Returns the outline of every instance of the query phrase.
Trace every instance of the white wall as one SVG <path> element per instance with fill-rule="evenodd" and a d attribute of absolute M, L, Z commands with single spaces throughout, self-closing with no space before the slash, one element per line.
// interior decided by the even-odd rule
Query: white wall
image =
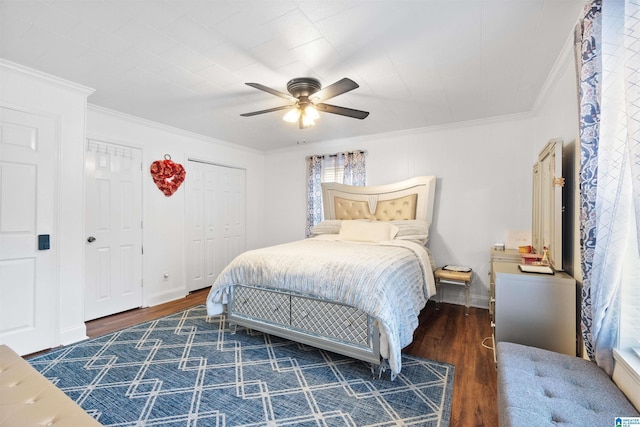
<path fill-rule="evenodd" d="M 263 231 L 263 194 L 264 158 L 262 153 L 217 140 L 189 133 L 94 106 L 88 108 L 87 133 L 89 137 L 103 141 L 141 147 L 143 155 L 143 285 L 144 305 L 153 305 L 181 297 L 186 294 L 185 223 L 185 194 L 183 186 L 171 197 L 164 196 L 153 183 L 147 168 L 153 161 L 163 159 L 165 154 L 169 154 L 172 160 L 185 166 L 189 180 L 188 159 L 193 158 L 218 164 L 246 169 L 247 213 L 246 223 L 247 249 L 262 246 Z M 169 274 L 168 279 L 163 278 L 165 273 Z"/>
<path fill-rule="evenodd" d="M 437 175 L 436 207 L 428 245 L 438 265 L 460 264 L 472 267 L 475 273 L 471 289 L 471 305 L 486 307 L 488 302 L 488 272 L 489 250 L 492 244 L 499 241 L 505 241 L 507 230 L 529 230 L 531 226 L 531 171 L 536 151 L 531 117 L 510 117 L 438 128 L 425 129 L 297 146 L 290 149 L 267 153 L 265 163 L 265 238 L 267 245 L 304 238 L 306 201 L 305 176 L 305 157 L 311 154 L 325 154 L 354 149 L 367 150 L 367 185 L 376 185 L 390 183 L 420 175 Z M 463 304 L 464 298 L 461 287 L 445 287 L 445 300 Z"/>

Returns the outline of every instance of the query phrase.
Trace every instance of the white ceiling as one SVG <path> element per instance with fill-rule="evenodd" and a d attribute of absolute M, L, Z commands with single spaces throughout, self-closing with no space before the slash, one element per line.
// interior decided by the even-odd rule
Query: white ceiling
<path fill-rule="evenodd" d="M 585 0 L 320 0 L 226 0 L 0 0 L 0 57 L 79 83 L 97 90 L 89 98 L 90 103 L 182 129 L 262 150 L 289 147 L 299 143 L 389 132 L 511 114 L 529 112 L 556 59 L 572 31 Z M 244 118 L 238 114 L 288 104 L 285 100 L 243 84 L 255 81 L 285 93 L 288 79 L 307 76 L 319 79 L 324 87 L 346 76 L 358 82 L 360 88 L 332 99 L 327 103 L 370 111 L 368 119 L 360 120 L 323 113 L 314 128 L 300 130 L 297 126 L 281 120 L 286 110 Z"/>

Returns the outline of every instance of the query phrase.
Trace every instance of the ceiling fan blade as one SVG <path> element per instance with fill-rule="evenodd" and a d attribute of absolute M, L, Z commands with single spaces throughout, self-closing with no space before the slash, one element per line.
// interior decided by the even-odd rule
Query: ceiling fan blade
<path fill-rule="evenodd" d="M 268 87 L 258 83 L 244 83 L 249 86 L 266 92 L 277 96 L 294 102 L 298 100 L 297 99 L 289 94 L 284 93 Z"/>
<path fill-rule="evenodd" d="M 369 112 L 342 107 L 323 103 L 314 104 L 319 111 L 346 116 L 359 119 L 365 119 L 369 114 Z"/>
<path fill-rule="evenodd" d="M 255 111 L 254 112 L 239 114 L 244 117 L 248 117 L 266 113 L 278 111 L 286 109 L 290 109 L 295 107 L 295 105 L 288 105 L 284 106 L 281 106 L 263 110 Z"/>
<path fill-rule="evenodd" d="M 323 101 L 334 97 L 350 91 L 359 87 L 357 83 L 352 80 L 348 78 L 344 78 L 326 87 L 314 94 L 309 98 L 319 101 Z"/>

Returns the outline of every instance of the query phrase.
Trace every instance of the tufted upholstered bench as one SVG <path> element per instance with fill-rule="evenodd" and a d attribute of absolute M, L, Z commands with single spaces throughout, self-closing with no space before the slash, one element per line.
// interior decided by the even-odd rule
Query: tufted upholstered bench
<path fill-rule="evenodd" d="M 38 372 L 26 361 L 6 345 L 0 345 L 0 427 L 29 427 L 33 426 L 72 427 L 92 427 L 101 425 L 63 392 Z"/>
<path fill-rule="evenodd" d="M 598 427 L 615 426 L 615 417 L 637 417 L 638 413 L 633 406 L 606 373 L 594 363 L 584 359 L 537 348 L 506 342 L 497 342 L 498 403 L 499 423 L 500 427 L 531 426 L 541 427 L 559 425 L 563 426 Z"/>

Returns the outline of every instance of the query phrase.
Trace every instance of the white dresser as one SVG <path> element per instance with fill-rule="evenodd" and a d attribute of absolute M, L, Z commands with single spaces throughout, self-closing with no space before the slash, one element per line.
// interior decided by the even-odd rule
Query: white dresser
<path fill-rule="evenodd" d="M 492 258 L 491 269 L 490 301 L 494 301 L 494 306 L 489 309 L 493 311 L 492 317 L 494 338 L 494 342 L 507 341 L 546 349 L 574 356 L 576 355 L 576 288 L 575 279 L 563 272 L 557 272 L 552 275 L 529 273 L 523 273 L 519 270 L 517 261 L 497 261 Z"/>
<path fill-rule="evenodd" d="M 515 249 L 497 250 L 493 247 L 490 252 L 490 264 L 489 273 L 490 277 L 489 286 L 489 308 L 490 320 L 493 326 L 495 319 L 495 278 L 492 269 L 493 262 L 500 262 L 521 263 L 521 254 Z"/>

